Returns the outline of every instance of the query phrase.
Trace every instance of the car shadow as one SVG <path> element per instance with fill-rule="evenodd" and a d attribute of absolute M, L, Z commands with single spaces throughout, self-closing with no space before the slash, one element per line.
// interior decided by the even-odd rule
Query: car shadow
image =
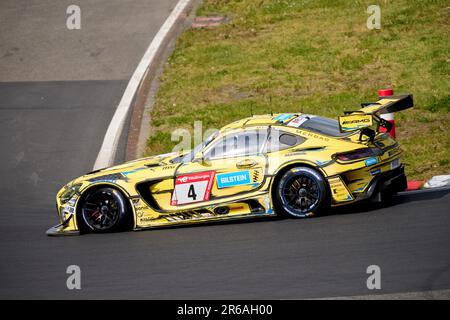
<path fill-rule="evenodd" d="M 435 189 L 428 189 L 402 192 L 383 202 L 373 202 L 370 200 L 366 200 L 351 204 L 338 207 L 330 208 L 323 212 L 320 216 L 352 214 L 375 211 L 381 209 L 387 208 L 406 203 L 422 201 L 430 201 L 440 199 L 446 196 L 450 193 L 450 188 L 437 188 Z"/>
<path fill-rule="evenodd" d="M 330 216 L 365 213 L 374 211 L 385 208 L 392 207 L 405 203 L 420 201 L 429 201 L 443 198 L 450 193 L 450 188 L 441 188 L 437 189 L 431 189 L 415 191 L 403 192 L 396 195 L 387 201 L 380 203 L 372 202 L 368 200 L 361 201 L 353 204 L 330 208 L 318 215 L 311 219 L 320 219 L 321 217 Z M 236 225 L 249 223 L 266 222 L 272 222 L 291 219 L 289 217 L 279 216 L 269 216 L 265 217 L 253 217 L 215 221 L 209 221 L 196 224 L 196 223 L 189 224 L 157 227 L 139 230 L 138 231 L 160 230 L 186 228 L 201 228 L 206 226 L 221 225 Z M 128 233 L 133 231 L 124 231 Z"/>

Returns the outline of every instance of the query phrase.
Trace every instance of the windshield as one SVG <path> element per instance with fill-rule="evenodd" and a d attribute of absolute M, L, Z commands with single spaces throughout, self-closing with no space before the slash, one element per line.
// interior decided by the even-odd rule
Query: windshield
<path fill-rule="evenodd" d="M 194 158 L 197 153 L 198 153 L 211 143 L 219 134 L 219 133 L 217 130 L 216 132 L 212 134 L 203 142 L 199 144 L 193 149 L 185 155 L 178 161 L 184 163 L 191 162 Z"/>
<path fill-rule="evenodd" d="M 334 137 L 343 137 L 349 135 L 348 131 L 343 133 L 340 130 L 338 121 L 337 120 L 321 117 L 317 117 L 312 117 L 308 120 L 303 123 L 300 127 L 301 128 L 315 132 Z"/>
<path fill-rule="evenodd" d="M 263 150 L 263 146 L 267 139 L 267 128 L 262 129 L 248 129 L 228 134 L 219 139 L 215 140 L 214 145 L 205 153 L 204 158 L 208 160 L 220 159 L 245 156 L 257 154 Z"/>

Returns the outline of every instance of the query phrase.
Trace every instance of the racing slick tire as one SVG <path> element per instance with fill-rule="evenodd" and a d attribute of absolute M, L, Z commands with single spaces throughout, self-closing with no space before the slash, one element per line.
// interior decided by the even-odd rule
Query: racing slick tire
<path fill-rule="evenodd" d="M 275 187 L 274 193 L 275 209 L 282 215 L 297 218 L 304 218 L 313 216 L 318 214 L 328 206 L 329 202 L 329 195 L 327 184 L 324 177 L 318 172 L 312 168 L 301 166 L 291 168 L 283 173 Z"/>
<path fill-rule="evenodd" d="M 131 218 L 130 219 L 131 212 L 127 201 L 123 194 L 116 189 L 107 187 L 89 189 L 82 199 L 79 212 L 81 217 L 82 230 L 86 232 L 104 233 L 108 232 L 121 231 L 129 227 Z"/>

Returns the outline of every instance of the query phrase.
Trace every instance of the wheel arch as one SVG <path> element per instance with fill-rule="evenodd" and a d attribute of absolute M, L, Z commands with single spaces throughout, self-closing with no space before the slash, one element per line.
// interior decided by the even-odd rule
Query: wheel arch
<path fill-rule="evenodd" d="M 279 181 L 284 173 L 293 168 L 298 166 L 302 166 L 307 167 L 316 171 L 324 178 L 325 184 L 328 191 L 328 195 L 331 195 L 331 190 L 328 181 L 326 173 L 322 169 L 312 162 L 308 161 L 300 160 L 301 161 L 293 161 L 286 163 L 282 166 L 281 165 L 273 175 L 273 179 L 272 179 L 269 191 L 272 202 L 273 203 L 274 196 L 273 191 L 274 193 L 274 186 L 276 186 Z"/>

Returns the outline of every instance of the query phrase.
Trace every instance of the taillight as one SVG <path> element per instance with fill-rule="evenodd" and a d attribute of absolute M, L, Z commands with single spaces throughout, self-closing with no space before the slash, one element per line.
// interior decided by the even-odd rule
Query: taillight
<path fill-rule="evenodd" d="M 359 149 L 354 151 L 336 154 L 335 158 L 342 161 L 349 161 L 361 159 L 370 157 L 374 157 L 379 156 L 383 154 L 383 151 L 377 148 L 367 148 L 363 149 Z"/>

